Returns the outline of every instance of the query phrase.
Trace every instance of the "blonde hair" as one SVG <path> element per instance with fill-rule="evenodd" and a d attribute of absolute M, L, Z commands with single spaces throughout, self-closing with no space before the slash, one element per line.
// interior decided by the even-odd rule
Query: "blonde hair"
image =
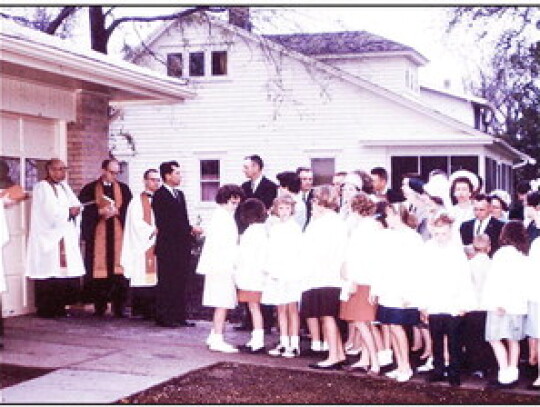
<path fill-rule="evenodd" d="M 273 215 L 278 216 L 278 207 L 281 205 L 287 205 L 291 207 L 291 214 L 292 216 L 295 212 L 295 206 L 296 202 L 293 197 L 289 194 L 283 194 L 283 195 L 276 197 L 273 202 L 270 212 Z"/>

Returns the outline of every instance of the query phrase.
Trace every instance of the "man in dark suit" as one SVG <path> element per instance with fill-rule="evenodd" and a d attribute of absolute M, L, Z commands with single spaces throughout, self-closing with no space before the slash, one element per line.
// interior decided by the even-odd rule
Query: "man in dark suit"
<path fill-rule="evenodd" d="M 475 218 L 468 221 L 463 222 L 460 228 L 460 232 L 463 245 L 467 246 L 472 244 L 474 237 L 480 234 L 485 234 L 489 236 L 491 243 L 491 248 L 489 255 L 491 258 L 499 246 L 499 239 L 501 231 L 505 223 L 490 216 L 491 198 L 484 194 L 477 194 L 473 201 L 473 207 Z"/>
<path fill-rule="evenodd" d="M 295 171 L 300 180 L 300 192 L 303 201 L 306 206 L 306 221 L 303 227 L 304 231 L 311 219 L 312 211 L 312 205 L 311 201 L 313 193 L 313 181 L 314 179 L 312 169 L 307 167 L 300 167 Z"/>
<path fill-rule="evenodd" d="M 155 290 L 156 298 L 156 325 L 167 327 L 185 327 L 194 326 L 195 324 L 186 320 L 186 286 L 188 278 L 192 239 L 193 235 L 201 233 L 201 229 L 197 227 L 192 227 L 189 222 L 184 194 L 177 188 L 181 182 L 181 174 L 178 162 L 170 161 L 160 164 L 160 173 L 164 183 L 155 193 L 152 202 L 152 208 L 154 212 L 157 231 L 155 250 L 157 262 L 157 282 Z"/>
<path fill-rule="evenodd" d="M 403 202 L 405 198 L 400 190 L 398 191 L 393 190 L 388 188 L 388 174 L 386 170 L 382 167 L 375 167 L 369 171 L 372 179 L 374 192 L 379 199 L 384 200 L 390 203 Z"/>
<path fill-rule="evenodd" d="M 258 155 L 252 155 L 244 158 L 243 170 L 248 180 L 241 185 L 246 198 L 257 198 L 263 202 L 268 211 L 271 207 L 277 195 L 278 186 L 263 175 L 264 164 L 262 158 Z M 261 305 L 261 311 L 263 316 L 265 331 L 270 334 L 271 329 L 274 324 L 273 307 L 268 305 Z M 251 321 L 249 312 L 246 309 L 243 316 L 243 323 L 234 328 L 238 330 L 251 330 Z M 239 229 L 239 233 L 243 233 L 247 226 L 241 223 L 238 217 L 235 216 Z"/>
<path fill-rule="evenodd" d="M 538 191 L 533 191 L 528 193 L 526 197 L 526 208 L 525 212 L 527 217 L 531 220 L 527 227 L 527 232 L 529 239 L 530 245 L 536 239 L 540 237 L 540 190 Z"/>

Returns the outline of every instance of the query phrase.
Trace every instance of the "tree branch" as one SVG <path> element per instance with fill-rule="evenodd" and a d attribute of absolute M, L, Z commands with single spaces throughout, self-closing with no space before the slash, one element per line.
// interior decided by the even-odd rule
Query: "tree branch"
<path fill-rule="evenodd" d="M 71 6 L 63 7 L 59 14 L 55 18 L 54 20 L 49 23 L 44 32 L 48 34 L 53 35 L 60 26 L 66 19 L 77 11 L 80 7 Z"/>
<path fill-rule="evenodd" d="M 198 6 L 188 9 L 184 10 L 180 12 L 166 15 L 155 16 L 149 17 L 124 17 L 114 20 L 111 24 L 107 29 L 108 36 L 121 24 L 127 22 L 144 22 L 161 21 L 165 21 L 177 19 L 182 18 L 201 11 L 214 10 L 209 6 Z M 224 9 L 218 9 L 221 11 L 225 10 Z"/>

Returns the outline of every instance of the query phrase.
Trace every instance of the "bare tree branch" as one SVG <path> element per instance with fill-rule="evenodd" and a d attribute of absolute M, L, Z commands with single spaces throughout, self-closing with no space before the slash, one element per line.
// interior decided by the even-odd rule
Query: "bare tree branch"
<path fill-rule="evenodd" d="M 71 6 L 63 7 L 59 14 L 51 21 L 44 31 L 44 32 L 48 34 L 53 35 L 56 31 L 66 19 L 77 11 L 80 7 Z"/>

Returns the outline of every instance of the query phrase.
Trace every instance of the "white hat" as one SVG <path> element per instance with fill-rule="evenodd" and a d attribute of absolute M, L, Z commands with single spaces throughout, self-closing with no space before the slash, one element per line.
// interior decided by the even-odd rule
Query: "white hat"
<path fill-rule="evenodd" d="M 477 191 L 479 187 L 480 183 L 479 179 L 477 175 L 467 170 L 458 170 L 452 173 L 449 178 L 450 185 L 453 183 L 456 178 L 459 178 L 464 177 L 470 180 L 470 181 L 473 186 L 473 191 Z"/>
<path fill-rule="evenodd" d="M 511 197 L 509 193 L 503 190 L 492 190 L 489 195 L 491 196 L 495 196 L 502 200 L 506 205 L 507 207 L 510 206 L 511 202 Z"/>
<path fill-rule="evenodd" d="M 363 182 L 360 176 L 353 172 L 349 172 L 345 177 L 342 183 L 343 185 L 347 184 L 351 184 L 355 186 L 356 188 L 360 190 L 363 186 Z"/>

